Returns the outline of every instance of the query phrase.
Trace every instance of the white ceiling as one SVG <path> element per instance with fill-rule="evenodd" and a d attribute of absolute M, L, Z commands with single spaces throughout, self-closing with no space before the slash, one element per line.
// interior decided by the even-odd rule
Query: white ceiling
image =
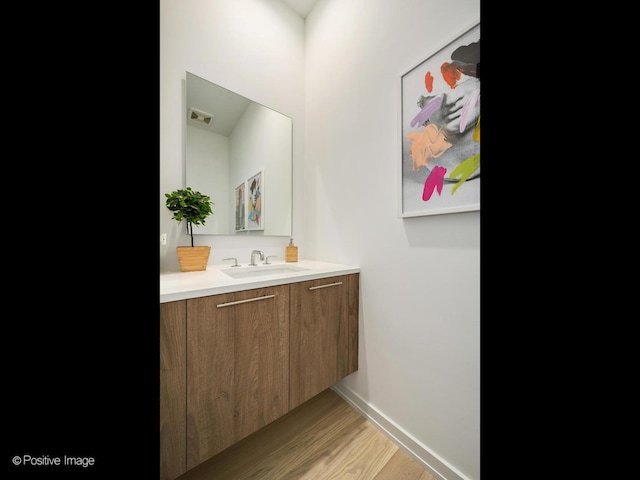
<path fill-rule="evenodd" d="M 300 15 L 302 18 L 306 18 L 306 17 L 310 12 L 315 4 L 316 4 L 318 0 L 280 0 L 287 5 Z"/>

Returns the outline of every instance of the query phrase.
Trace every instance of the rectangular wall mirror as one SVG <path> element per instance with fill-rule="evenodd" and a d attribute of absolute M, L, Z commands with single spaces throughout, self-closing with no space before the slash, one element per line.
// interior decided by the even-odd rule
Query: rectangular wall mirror
<path fill-rule="evenodd" d="M 206 225 L 193 227 L 193 234 L 222 235 L 257 235 L 292 236 L 292 119 L 284 115 L 191 73 L 186 71 L 186 101 L 184 114 L 185 124 L 186 185 L 212 198 L 214 214 L 206 219 Z"/>

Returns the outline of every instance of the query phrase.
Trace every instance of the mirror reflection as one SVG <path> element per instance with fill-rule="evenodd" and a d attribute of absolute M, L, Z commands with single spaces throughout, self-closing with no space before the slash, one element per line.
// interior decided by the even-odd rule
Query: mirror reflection
<path fill-rule="evenodd" d="M 291 118 L 186 71 L 186 126 L 185 130 L 186 146 L 186 185 L 211 197 L 214 214 L 207 218 L 206 225 L 194 227 L 193 234 L 224 235 L 259 235 L 292 236 L 292 122 Z"/>

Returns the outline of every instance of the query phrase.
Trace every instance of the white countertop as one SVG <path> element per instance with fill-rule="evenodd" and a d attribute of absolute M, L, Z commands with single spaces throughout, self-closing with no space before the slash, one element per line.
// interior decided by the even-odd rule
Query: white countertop
<path fill-rule="evenodd" d="M 309 260 L 301 259 L 297 262 L 271 262 L 271 265 L 293 266 L 308 269 L 303 271 L 270 274 L 263 277 L 241 278 L 233 278 L 222 271 L 232 268 L 229 263 L 213 265 L 208 265 L 206 271 L 189 272 L 173 271 L 160 273 L 160 303 L 232 292 L 330 277 L 361 272 L 359 267 Z M 238 269 L 260 269 L 262 265 L 255 267 L 242 266 Z"/>

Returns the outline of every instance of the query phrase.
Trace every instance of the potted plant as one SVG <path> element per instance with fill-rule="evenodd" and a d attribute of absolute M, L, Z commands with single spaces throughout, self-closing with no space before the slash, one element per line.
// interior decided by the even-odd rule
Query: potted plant
<path fill-rule="evenodd" d="M 176 249 L 182 271 L 200 271 L 206 269 L 211 247 L 209 246 L 194 247 L 193 228 L 194 225 L 204 225 L 207 217 L 213 214 L 212 207 L 213 203 L 208 196 L 194 190 L 190 187 L 176 190 L 170 193 L 165 193 L 167 207 L 173 214 L 172 218 L 179 222 L 186 221 L 189 235 L 191 236 L 191 246 L 177 246 Z"/>

